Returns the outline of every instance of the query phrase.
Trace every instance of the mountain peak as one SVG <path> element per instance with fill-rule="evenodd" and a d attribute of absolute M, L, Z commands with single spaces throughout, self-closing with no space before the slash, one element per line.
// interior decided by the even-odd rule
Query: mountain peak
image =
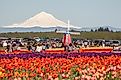
<path fill-rule="evenodd" d="M 64 22 L 55 18 L 54 16 L 50 14 L 45 12 L 40 12 L 42 13 L 39 13 L 32 17 L 24 21 L 23 23 L 19 24 L 20 26 L 31 27 L 37 26 L 44 27 L 53 27 L 56 26 L 54 27 L 59 26 L 66 26 L 68 25 Z"/>
<path fill-rule="evenodd" d="M 41 12 L 36 15 L 41 16 L 47 16 L 51 15 L 52 17 L 52 15 L 46 12 Z"/>
<path fill-rule="evenodd" d="M 8 27 L 13 27 L 11 26 L 16 27 L 24 27 L 25 28 L 38 26 L 39 27 L 45 27 L 43 28 L 50 27 L 55 27 L 59 26 L 63 27 L 67 27 L 67 23 L 64 22 L 58 19 L 57 19 L 52 15 L 46 12 L 41 12 L 37 14 L 32 17 L 31 17 L 28 19 L 19 24 L 13 25 Z"/>
<path fill-rule="evenodd" d="M 32 20 L 33 18 L 40 19 L 48 19 L 55 18 L 56 19 L 54 16 L 46 12 L 43 12 L 39 13 L 33 17 L 32 16 Z"/>
<path fill-rule="evenodd" d="M 50 14 L 46 12 L 40 12 L 40 14 L 44 14 L 45 15 Z"/>

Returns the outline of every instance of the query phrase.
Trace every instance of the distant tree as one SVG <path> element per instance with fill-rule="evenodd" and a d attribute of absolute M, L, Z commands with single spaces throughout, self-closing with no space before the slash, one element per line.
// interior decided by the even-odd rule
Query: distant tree
<path fill-rule="evenodd" d="M 98 31 L 104 32 L 102 31 L 111 32 L 108 27 L 104 28 L 102 27 L 97 28 L 99 29 L 95 29 L 95 32 L 100 32 Z"/>
<path fill-rule="evenodd" d="M 115 32 L 119 32 L 121 31 L 117 31 Z"/>
<path fill-rule="evenodd" d="M 14 33 L 19 33 L 17 31 Z"/>
<path fill-rule="evenodd" d="M 95 33 L 96 32 L 99 30 L 95 29 Z"/>
<path fill-rule="evenodd" d="M 98 31 L 103 31 L 105 30 L 101 27 L 96 30 Z"/>
<path fill-rule="evenodd" d="M 69 31 L 74 32 L 81 32 L 73 29 L 72 29 Z"/>
<path fill-rule="evenodd" d="M 112 32 L 113 32 L 113 30 L 109 31 Z"/>
<path fill-rule="evenodd" d="M 103 30 L 109 32 L 110 32 L 109 28 L 108 27 Z"/>
<path fill-rule="evenodd" d="M 74 32 L 76 31 L 72 29 L 69 31 Z"/>
<path fill-rule="evenodd" d="M 91 32 L 93 32 L 93 29 L 91 29 Z"/>
<path fill-rule="evenodd" d="M 55 29 L 55 32 L 57 32 L 57 29 Z"/>

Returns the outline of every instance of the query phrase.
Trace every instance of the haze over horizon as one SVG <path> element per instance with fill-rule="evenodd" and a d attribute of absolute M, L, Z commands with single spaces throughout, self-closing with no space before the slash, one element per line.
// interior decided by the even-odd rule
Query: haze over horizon
<path fill-rule="evenodd" d="M 117 28 L 121 27 L 121 0 L 75 0 L 61 0 L 59 1 L 55 0 L 51 1 L 45 0 L 41 1 L 41 0 L 21 0 L 0 0 L 0 27 L 14 24 L 23 22 L 25 20 L 43 11 L 53 15 L 58 19 L 62 21 L 67 22 L 68 18 L 70 20 L 72 25 L 82 27 L 91 27 L 102 26 L 106 26 L 119 27 Z"/>

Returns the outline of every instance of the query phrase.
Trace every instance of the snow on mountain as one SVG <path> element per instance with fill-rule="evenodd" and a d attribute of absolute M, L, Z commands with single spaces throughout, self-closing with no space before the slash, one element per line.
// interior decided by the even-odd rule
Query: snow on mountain
<path fill-rule="evenodd" d="M 57 19 L 53 16 L 52 15 L 45 12 L 42 12 L 33 17 L 27 20 L 23 23 L 20 25 L 25 26 L 67 26 L 67 24 Z"/>
<path fill-rule="evenodd" d="M 45 12 L 42 12 L 30 18 L 19 24 L 14 24 L 11 26 L 5 26 L 7 27 L 11 27 L 9 28 L 16 27 L 21 27 L 26 28 L 33 27 L 37 26 L 46 28 L 51 27 L 55 27 L 59 26 L 63 27 L 67 27 L 67 24 L 64 22 L 55 18 L 54 16 Z"/>

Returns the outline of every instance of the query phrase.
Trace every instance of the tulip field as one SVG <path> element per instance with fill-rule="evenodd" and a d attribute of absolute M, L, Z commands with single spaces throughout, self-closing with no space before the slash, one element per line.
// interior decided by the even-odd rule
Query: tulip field
<path fill-rule="evenodd" d="M 10 54 L 4 54 L 0 53 L 0 80 L 120 80 L 121 78 L 121 54 L 119 53 L 80 53 L 66 53 L 60 54 L 56 53 L 52 54 L 46 53 L 24 53 L 14 54 L 16 53 Z"/>

